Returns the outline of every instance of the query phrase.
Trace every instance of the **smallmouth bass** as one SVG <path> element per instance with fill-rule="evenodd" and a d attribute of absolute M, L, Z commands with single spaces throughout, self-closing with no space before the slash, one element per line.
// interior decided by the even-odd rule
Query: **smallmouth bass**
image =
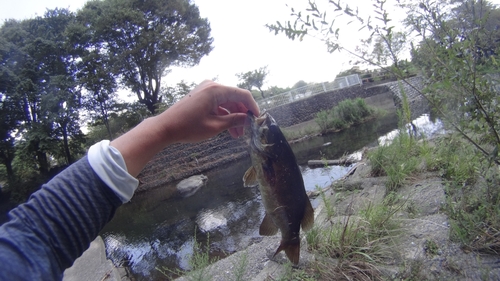
<path fill-rule="evenodd" d="M 259 235 L 270 236 L 275 235 L 279 229 L 282 237 L 281 242 L 273 257 L 280 252 L 284 251 L 289 260 L 294 264 L 298 264 L 300 256 L 300 228 L 305 231 L 309 230 L 314 225 L 314 211 L 306 193 L 301 173 L 296 161 L 295 155 L 276 122 L 268 112 L 256 118 L 249 110 L 247 119 L 249 124 L 250 150 L 252 165 L 246 172 L 243 178 L 244 186 L 253 186 L 258 184 L 266 214 L 259 228 Z"/>

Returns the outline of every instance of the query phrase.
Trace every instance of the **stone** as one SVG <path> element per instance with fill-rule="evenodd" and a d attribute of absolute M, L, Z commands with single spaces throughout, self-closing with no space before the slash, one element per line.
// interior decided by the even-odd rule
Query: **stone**
<path fill-rule="evenodd" d="M 195 194 L 201 187 L 206 185 L 206 181 L 209 179 L 204 175 L 195 175 L 183 180 L 177 184 L 177 190 L 182 197 L 189 197 Z"/>

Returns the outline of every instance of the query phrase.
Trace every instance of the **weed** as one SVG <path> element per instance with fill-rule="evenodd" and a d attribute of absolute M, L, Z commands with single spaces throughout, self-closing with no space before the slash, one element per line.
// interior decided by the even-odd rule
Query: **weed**
<path fill-rule="evenodd" d="M 210 257 L 209 236 L 207 240 L 206 248 L 204 250 L 202 245 L 196 241 L 196 234 L 194 240 L 193 250 L 193 254 L 189 262 L 191 270 L 187 275 L 188 280 L 193 281 L 205 281 L 212 280 L 213 276 L 209 271 L 207 267 L 216 260 Z"/>
<path fill-rule="evenodd" d="M 288 262 L 284 264 L 284 272 L 276 279 L 269 276 L 265 279 L 267 280 L 278 281 L 315 281 L 317 280 L 314 275 L 312 275 L 304 270 L 293 268 L 292 263 Z"/>
<path fill-rule="evenodd" d="M 193 281 L 209 281 L 213 279 L 212 273 L 208 270 L 208 266 L 212 263 L 216 261 L 215 258 L 210 258 L 209 235 L 207 238 L 206 248 L 196 240 L 196 231 L 195 229 L 194 243 L 193 246 L 193 254 L 189 260 L 190 271 L 185 275 L 188 280 Z M 164 267 L 162 268 L 155 268 L 160 272 L 167 277 L 184 275 L 182 271 L 178 269 L 174 270 Z"/>
<path fill-rule="evenodd" d="M 338 103 L 336 106 L 329 110 L 323 111 L 318 112 L 315 119 L 321 130 L 323 132 L 339 130 L 346 128 L 354 124 L 360 123 L 364 120 L 375 115 L 375 110 L 366 104 L 365 100 L 361 98 L 358 98 L 353 100 L 351 99 L 344 100 Z"/>
<path fill-rule="evenodd" d="M 407 263 L 404 264 L 404 268 L 401 271 L 398 277 L 399 280 L 410 281 L 414 281 L 429 280 L 429 279 L 427 275 L 423 269 L 424 264 L 423 260 L 419 259 L 415 260 L 411 260 Z"/>
<path fill-rule="evenodd" d="M 372 174 L 375 176 L 387 176 L 387 192 L 391 192 L 395 191 L 404 184 L 405 180 L 413 173 L 416 172 L 418 167 L 422 160 L 420 155 L 422 151 L 426 151 L 428 149 L 420 149 L 420 145 L 406 134 L 400 132 L 393 140 L 391 144 L 387 145 L 383 145 L 368 154 L 368 158 L 370 161 L 372 168 Z"/>
<path fill-rule="evenodd" d="M 316 185 L 316 188 L 318 191 L 324 204 L 326 211 L 327 219 L 332 219 L 335 213 L 335 210 L 329 198 L 328 199 L 325 193 L 320 186 Z"/>
<path fill-rule="evenodd" d="M 408 201 L 405 207 L 405 210 L 408 214 L 410 218 L 416 218 L 418 215 L 420 211 L 419 208 L 415 202 L 416 201 L 410 200 L 412 201 Z"/>
<path fill-rule="evenodd" d="M 237 264 L 234 265 L 235 270 L 234 271 L 234 281 L 242 281 L 245 279 L 243 278 L 246 272 L 248 264 L 248 253 L 246 250 L 242 255 L 240 259 L 238 260 Z"/>
<path fill-rule="evenodd" d="M 315 270 L 320 278 L 319 280 L 358 280 L 363 281 L 384 280 L 381 276 L 380 271 L 371 263 L 359 260 L 340 260 L 336 262 L 328 258 L 322 257 L 318 257 L 318 258 L 315 264 Z"/>
<path fill-rule="evenodd" d="M 424 242 L 424 249 L 427 255 L 432 256 L 430 257 L 435 256 L 439 254 L 439 248 L 437 244 L 434 240 L 429 240 L 429 239 Z"/>

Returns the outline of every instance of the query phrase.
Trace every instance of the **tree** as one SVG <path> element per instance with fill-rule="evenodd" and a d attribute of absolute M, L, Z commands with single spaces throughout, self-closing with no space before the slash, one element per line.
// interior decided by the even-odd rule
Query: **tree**
<path fill-rule="evenodd" d="M 108 134 L 109 139 L 112 140 L 113 136 L 109 122 L 109 118 L 111 113 L 117 110 L 116 97 L 117 97 L 116 92 L 117 86 L 115 78 L 112 73 L 111 70 L 110 60 L 105 55 L 100 53 L 99 50 L 94 50 L 87 53 L 85 49 L 80 63 L 79 64 L 79 69 L 78 80 L 81 86 L 85 89 L 85 93 L 83 97 L 83 105 L 87 112 L 92 122 L 97 122 L 99 119 L 105 127 Z"/>
<path fill-rule="evenodd" d="M 366 40 L 361 40 L 362 44 L 356 50 L 364 60 L 359 63 L 374 62 L 378 65 L 388 66 L 393 65 L 397 68 L 399 65 L 399 61 L 402 53 L 406 50 L 408 46 L 405 33 L 401 32 L 392 32 L 386 35 L 379 34 L 376 36 L 367 38 Z"/>
<path fill-rule="evenodd" d="M 305 81 L 301 80 L 297 82 L 291 87 L 294 89 L 303 87 L 308 85 Z"/>
<path fill-rule="evenodd" d="M 498 204 L 500 196 L 498 169 L 500 165 L 500 100 L 499 47 L 499 8 L 486 1 L 476 0 L 418 0 L 400 0 L 402 11 L 406 17 L 405 23 L 413 41 L 407 42 L 412 48 L 412 63 L 421 69 L 420 73 L 425 86 L 422 90 L 404 77 L 405 63 L 394 64 L 390 67 L 384 66 L 374 58 L 348 50 L 350 54 L 392 72 L 403 83 L 419 92 L 423 98 L 427 99 L 435 112 L 448 128 L 453 128 L 462 139 L 457 141 L 454 135 L 437 142 L 449 155 L 449 160 L 441 162 L 438 168 L 444 170 L 443 177 L 448 181 L 447 198 L 448 204 L 445 208 L 450 219 L 450 236 L 458 239 L 469 249 L 497 254 L 499 221 Z M 374 13 L 367 17 L 362 17 L 350 5 L 334 1 L 328 1 L 331 8 L 327 11 L 319 9 L 315 1 L 310 1 L 310 7 L 305 11 L 292 11 L 295 20 L 268 26 L 277 33 L 284 32 L 290 39 L 301 38 L 308 34 L 323 37 L 329 51 L 347 50 L 340 37 L 338 19 L 345 16 L 369 32 L 365 38 L 375 38 L 379 35 L 389 39 L 396 31 L 384 6 L 385 0 L 376 0 Z M 471 162 L 467 169 L 458 168 L 459 172 L 452 176 L 445 175 L 464 163 L 457 163 L 455 154 L 456 147 L 470 151 L 462 143 L 475 148 L 477 153 L 470 153 Z M 405 110 L 403 120 L 408 121 L 409 117 Z M 390 39 L 387 44 L 393 44 Z"/>
<path fill-rule="evenodd" d="M 15 89 L 18 81 L 16 74 L 17 62 L 21 54 L 17 47 L 14 43 L 7 40 L 2 36 L 0 38 L 0 163 L 4 165 L 7 173 L 7 177 L 9 181 L 13 180 L 15 176 L 12 164 L 15 156 L 15 134 L 20 129 L 22 117 L 23 117 L 21 108 L 17 106 L 19 103 L 18 96 L 14 95 Z M 16 25 L 14 21 L 6 21 L 5 26 Z"/>
<path fill-rule="evenodd" d="M 5 23 L 0 29 L 0 33 L 4 43 L 2 59 L 3 74 L 9 76 L 10 86 L 6 83 L 2 90 L 7 98 L 3 100 L 9 102 L 9 107 L 15 108 L 6 120 L 16 119 L 19 126 L 2 136 L 4 141 L 9 143 L 8 138 L 15 131 L 20 140 L 16 147 L 22 143 L 23 153 L 30 155 L 35 159 L 39 170 L 42 174 L 48 174 L 50 167 L 50 156 L 61 156 L 70 164 L 74 158 L 70 146 L 71 139 L 76 140 L 81 134 L 78 123 L 79 95 L 74 79 L 75 65 L 75 58 L 66 44 L 65 30 L 68 24 L 74 19 L 74 15 L 67 10 L 56 9 L 47 11 L 43 17 L 20 21 L 11 20 Z"/>
<path fill-rule="evenodd" d="M 162 79 L 167 73 L 170 66 L 192 66 L 198 64 L 201 58 L 211 52 L 213 40 L 210 36 L 210 26 L 207 19 L 201 18 L 197 7 L 188 0 L 176 0 L 167 2 L 160 0 L 105 0 L 87 2 L 83 9 L 78 13 L 78 18 L 81 24 L 89 29 L 85 36 L 88 40 L 87 48 L 99 50 L 109 57 L 113 66 L 113 73 L 120 78 L 122 83 L 131 89 L 137 96 L 139 102 L 144 104 L 153 115 L 156 110 L 156 104 L 162 101 L 160 92 Z"/>
<path fill-rule="evenodd" d="M 179 100 L 186 95 L 193 89 L 196 87 L 196 83 L 193 82 L 189 83 L 183 80 L 182 80 L 174 86 L 169 86 L 162 89 L 162 94 L 164 98 L 164 103 L 166 107 L 167 108 L 171 106 Z"/>
<path fill-rule="evenodd" d="M 266 98 L 263 89 L 262 91 L 262 87 L 265 81 L 264 81 L 269 72 L 267 69 L 267 65 L 256 70 L 236 74 L 236 75 L 239 79 L 242 82 L 237 85 L 237 86 L 241 88 L 248 89 L 250 92 L 254 86 L 255 87 L 261 92 L 262 98 Z"/>
<path fill-rule="evenodd" d="M 487 157 L 500 165 L 498 154 L 500 143 L 499 113 L 495 106 L 500 103 L 494 90 L 497 86 L 492 82 L 499 80 L 486 75 L 490 71 L 498 69 L 498 57 L 495 45 L 489 45 L 485 42 L 496 42 L 500 39 L 491 34 L 497 34 L 497 8 L 485 1 L 463 1 L 445 0 L 439 1 L 421 0 L 419 1 L 398 1 L 403 11 L 407 16 L 406 23 L 413 35 L 420 40 L 420 44 L 413 47 L 414 62 L 424 67 L 428 87 L 420 92 L 450 125 Z M 291 39 L 301 39 L 310 34 L 323 38 L 330 52 L 339 50 L 344 51 L 362 60 L 391 72 L 405 82 L 406 67 L 399 67 L 396 49 L 405 40 L 394 40 L 399 37 L 393 26 L 385 5 L 386 0 L 374 0 L 374 14 L 366 17 L 360 16 L 357 9 L 341 2 L 329 1 L 330 10 L 320 10 L 315 2 L 309 1 L 309 8 L 305 11 L 292 10 L 292 16 L 296 19 L 266 26 L 276 33 L 283 33 Z M 337 20 L 343 15 L 359 25 L 360 29 L 368 31 L 365 42 L 382 42 L 386 45 L 374 54 L 388 51 L 394 63 L 391 68 L 383 65 L 383 61 L 364 53 L 358 53 L 345 47 L 342 42 Z M 487 145 L 481 145 L 485 140 L 489 140 Z M 489 41 L 482 38 L 494 38 Z M 424 59 L 419 61 L 414 58 Z"/>

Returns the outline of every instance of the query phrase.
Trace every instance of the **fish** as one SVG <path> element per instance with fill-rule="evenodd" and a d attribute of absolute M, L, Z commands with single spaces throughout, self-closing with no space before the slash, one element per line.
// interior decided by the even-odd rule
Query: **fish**
<path fill-rule="evenodd" d="M 305 190 L 303 179 L 293 151 L 275 120 L 269 113 L 265 112 L 256 118 L 250 110 L 247 114 L 247 136 L 249 136 L 249 143 L 252 165 L 246 172 L 243 178 L 244 186 L 254 186 L 258 185 L 265 210 L 265 215 L 259 229 L 259 234 L 263 236 L 274 236 L 280 229 L 281 235 L 281 242 L 273 256 L 274 257 L 283 250 L 288 258 L 295 265 L 299 264 L 300 254 L 300 227 L 304 231 L 311 229 L 314 223 L 314 211 Z"/>

